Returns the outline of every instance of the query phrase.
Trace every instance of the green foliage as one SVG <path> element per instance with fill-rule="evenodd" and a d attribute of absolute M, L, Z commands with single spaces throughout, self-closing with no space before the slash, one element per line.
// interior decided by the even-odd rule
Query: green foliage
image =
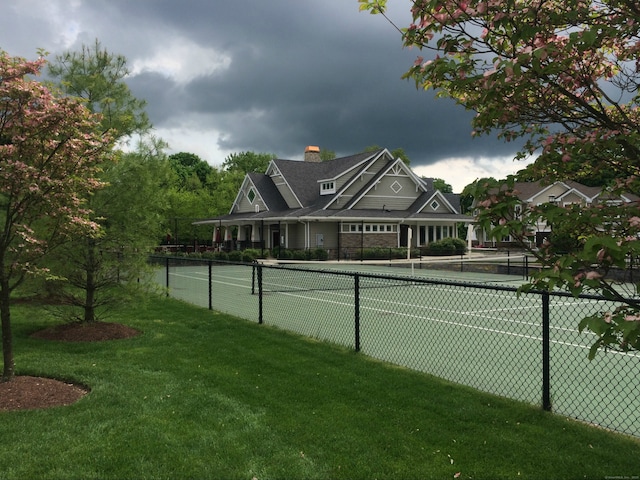
<path fill-rule="evenodd" d="M 429 255 L 463 255 L 467 249 L 467 245 L 464 240 L 457 238 L 445 238 L 438 241 L 430 242 L 424 250 L 424 254 Z"/>
<path fill-rule="evenodd" d="M 248 152 L 233 153 L 226 157 L 222 164 L 223 169 L 229 172 L 239 172 L 243 175 L 251 172 L 262 173 L 266 171 L 269 164 L 276 156 L 272 154 L 264 153 L 258 153 L 247 151 Z"/>
<path fill-rule="evenodd" d="M 399 259 L 407 258 L 407 248 L 398 248 L 372 247 L 354 251 L 354 258 L 360 260 L 376 260 Z M 412 250 L 411 255 L 413 257 L 418 257 L 420 252 Z"/>
<path fill-rule="evenodd" d="M 32 62 L 8 56 L 5 52 L 0 51 L 0 158 L 0 220 L 2 227 L 0 238 L 0 314 L 2 326 L 3 371 L 2 380 L 12 379 L 14 372 L 14 364 L 11 331 L 10 294 L 24 279 L 27 273 L 48 273 L 39 263 L 54 248 L 74 237 L 97 238 L 101 233 L 99 226 L 90 215 L 87 205 L 88 198 L 104 186 L 97 177 L 100 167 L 109 163 L 112 144 L 111 138 L 99 133 L 99 118 L 91 113 L 77 98 L 63 97 L 59 91 L 48 88 L 28 77 L 38 75 L 45 64 L 43 59 Z"/>
<path fill-rule="evenodd" d="M 433 185 L 435 189 L 443 193 L 453 193 L 453 187 L 444 180 L 440 178 L 434 178 L 433 181 Z"/>
<path fill-rule="evenodd" d="M 327 161 L 332 160 L 336 158 L 336 154 L 335 151 L 330 150 L 326 149 L 321 149 L 320 151 L 320 155 L 321 161 Z"/>
<path fill-rule="evenodd" d="M 399 147 L 391 151 L 390 152 L 394 159 L 400 158 L 408 167 L 410 164 L 410 160 L 409 158 L 402 148 Z M 381 149 L 381 147 L 377 145 L 372 145 L 365 148 L 363 152 L 371 152 L 376 151 Z"/>
<path fill-rule="evenodd" d="M 238 262 L 242 262 L 243 260 L 243 252 L 238 250 L 233 250 L 228 253 L 228 257 L 229 261 Z"/>
<path fill-rule="evenodd" d="M 178 185 L 185 190 L 192 190 L 204 187 L 208 184 L 210 177 L 214 172 L 214 168 L 193 153 L 180 152 L 169 156 L 169 161 L 172 168 L 178 178 Z"/>
<path fill-rule="evenodd" d="M 91 322 L 96 320 L 115 303 L 122 303 L 130 291 L 138 289 L 144 282 L 148 271 L 147 256 L 162 234 L 161 226 L 167 204 L 162 186 L 170 174 L 167 160 L 162 151 L 164 144 L 152 138 L 139 144 L 137 151 L 128 153 L 119 152 L 118 161 L 104 165 L 101 178 L 107 186 L 87 199 L 94 217 L 102 226 L 102 235 L 97 238 L 79 238 L 62 245 L 48 260 L 47 265 L 52 271 L 67 278 L 56 295 L 66 304 L 77 307 L 82 313 L 73 312 L 73 320 Z"/>
<path fill-rule="evenodd" d="M 66 94 L 84 99 L 86 105 L 92 112 L 101 114 L 102 133 L 108 132 L 117 140 L 134 134 L 147 132 L 151 126 L 145 111 L 146 102 L 133 96 L 124 80 L 129 74 L 126 57 L 112 54 L 102 47 L 97 38 L 92 46 L 83 45 L 78 52 L 69 51 L 57 56 L 54 63 L 49 64 L 49 73 L 57 82 L 59 86 Z"/>

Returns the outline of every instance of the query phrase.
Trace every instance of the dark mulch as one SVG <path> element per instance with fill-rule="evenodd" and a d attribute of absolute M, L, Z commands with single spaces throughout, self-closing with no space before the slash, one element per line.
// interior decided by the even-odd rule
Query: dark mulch
<path fill-rule="evenodd" d="M 17 376 L 8 382 L 0 382 L 0 411 L 24 410 L 45 408 L 68 405 L 74 403 L 88 393 L 88 390 L 80 386 L 65 382 L 48 378 L 27 376 Z"/>
<path fill-rule="evenodd" d="M 21 410 L 47 408 L 72 404 L 87 394 L 89 390 L 85 387 L 62 381 L 48 378 L 28 376 L 17 376 L 8 382 L 0 382 L 0 411 Z M 94 322 L 89 324 L 75 323 L 65 324 L 39 331 L 33 334 L 32 337 L 48 340 L 75 342 L 93 342 L 128 338 L 138 335 L 139 331 L 122 324 L 103 322 Z"/>
<path fill-rule="evenodd" d="M 48 340 L 74 342 L 91 342 L 111 340 L 130 338 L 139 334 L 139 331 L 125 325 L 117 323 L 101 322 L 79 323 L 71 323 L 63 324 L 35 332 L 31 337 Z"/>

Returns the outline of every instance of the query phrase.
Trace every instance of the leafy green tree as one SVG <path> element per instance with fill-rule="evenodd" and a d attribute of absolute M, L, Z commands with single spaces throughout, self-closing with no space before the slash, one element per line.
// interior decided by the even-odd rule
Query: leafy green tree
<path fill-rule="evenodd" d="M 97 191 L 103 184 L 97 177 L 98 170 L 111 150 L 111 139 L 98 133 L 99 119 L 75 98 L 64 98 L 27 76 L 40 74 L 46 62 L 42 59 L 32 62 L 0 52 L 0 192 L 0 317 L 2 329 L 3 368 L 2 381 L 12 380 L 14 373 L 14 361 L 12 341 L 10 299 L 12 291 L 22 283 L 27 273 L 48 273 L 37 264 L 55 246 L 75 235 L 93 238 L 99 234 L 100 228 L 92 219 L 85 200 L 89 194 Z"/>
<path fill-rule="evenodd" d="M 320 157 L 322 162 L 332 160 L 336 158 L 336 154 L 335 151 L 329 150 L 324 148 L 320 150 Z"/>
<path fill-rule="evenodd" d="M 605 199 L 640 193 L 640 111 L 638 107 L 640 76 L 640 9 L 637 2 L 613 0 L 584 1 L 580 0 L 519 0 L 505 1 L 483 0 L 427 0 L 411 4 L 412 23 L 401 30 L 404 45 L 421 49 L 429 58 L 419 57 L 404 76 L 414 80 L 419 88 L 436 90 L 440 96 L 451 97 L 464 107 L 476 112 L 472 125 L 474 135 L 497 134 L 506 141 L 521 140 L 524 145 L 516 158 L 538 155 L 532 177 L 549 181 L 600 177 L 608 185 L 602 195 Z M 518 200 L 514 188 L 514 177 L 502 182 L 476 182 L 471 192 L 477 203 L 478 221 L 497 238 L 507 235 L 526 241 L 540 218 L 550 225 L 563 225 L 564 231 L 578 233 L 579 247 L 569 253 L 555 247 L 532 252 L 545 267 L 532 281 L 528 288 L 563 288 L 577 294 L 589 288 L 618 302 L 619 308 L 584 319 L 578 328 L 588 328 L 598 336 L 589 355 L 594 356 L 599 348 L 640 349 L 640 304 L 637 300 L 637 287 L 630 292 L 609 273 L 615 268 L 626 268 L 628 261 L 640 256 L 640 211 L 637 202 L 613 205 L 606 201 L 581 207 L 551 204 L 530 208 L 515 215 Z M 386 16 L 385 0 L 359 0 L 361 9 Z"/>
<path fill-rule="evenodd" d="M 222 169 L 231 172 L 241 171 L 243 175 L 250 172 L 263 173 L 266 171 L 269 164 L 277 156 L 267 153 L 248 152 L 233 153 L 226 157 L 222 164 Z"/>
<path fill-rule="evenodd" d="M 444 180 L 440 178 L 434 178 L 433 181 L 434 188 L 438 190 L 443 193 L 453 193 L 453 187 Z"/>
<path fill-rule="evenodd" d="M 123 155 L 123 167 L 105 164 L 101 178 L 108 185 L 102 195 L 86 195 L 85 200 L 94 210 L 93 220 L 102 224 L 109 224 L 110 228 L 105 228 L 99 238 L 88 236 L 82 239 L 76 239 L 58 253 L 66 260 L 57 263 L 61 274 L 69 280 L 69 290 L 63 294 L 73 305 L 83 306 L 84 312 L 80 319 L 86 322 L 96 321 L 96 309 L 108 300 L 107 288 L 113 285 L 114 262 L 106 259 L 114 253 L 114 244 L 128 249 L 127 242 L 132 241 L 131 228 L 140 228 L 143 233 L 153 232 L 140 222 L 124 224 L 116 219 L 120 213 L 118 202 L 113 201 L 113 192 L 125 193 L 117 188 L 128 181 L 130 208 L 153 215 L 145 206 L 145 195 L 151 195 L 144 185 L 136 186 L 134 177 L 128 177 L 125 169 L 133 170 L 128 157 Z M 101 122 L 97 132 L 111 136 L 117 142 L 127 141 L 133 134 L 145 135 L 151 127 L 144 109 L 145 102 L 137 99 L 133 96 L 125 82 L 128 71 L 125 57 L 110 53 L 96 40 L 93 46 L 83 46 L 79 52 L 67 52 L 56 57 L 56 62 L 49 65 L 49 73 L 59 84 L 59 88 L 69 96 L 80 98 L 91 112 L 100 114 Z M 118 269 L 135 273 L 139 260 L 132 254 L 120 255 Z M 134 248 L 140 246 L 134 243 L 130 250 L 142 258 L 146 255 L 146 249 Z M 79 290 L 85 294 L 84 300 L 77 299 Z M 143 161 L 144 154 L 132 157 Z M 139 195 L 136 202 L 131 195 Z M 86 282 L 83 287 L 78 286 L 81 281 Z M 118 229 L 127 226 L 127 231 Z"/>
<path fill-rule="evenodd" d="M 134 294 L 140 288 L 146 285 L 147 262 L 147 256 L 162 235 L 162 222 L 167 206 L 167 198 L 161 186 L 166 183 L 170 173 L 169 164 L 163 151 L 164 143 L 150 137 L 146 142 L 140 142 L 136 151 L 127 153 L 119 152 L 118 160 L 104 165 L 101 177 L 107 187 L 93 194 L 89 202 L 95 219 L 99 221 L 102 227 L 101 235 L 90 237 L 63 245 L 55 258 L 64 265 L 56 264 L 57 268 L 65 273 L 65 287 L 60 295 L 65 304 L 80 308 L 81 314 L 76 316 L 76 320 L 87 323 L 99 320 L 101 313 L 117 303 L 121 303 Z"/>
<path fill-rule="evenodd" d="M 146 102 L 134 97 L 124 81 L 129 73 L 125 56 L 109 53 L 97 39 L 92 46 L 83 45 L 79 51 L 69 51 L 57 56 L 54 63 L 49 64 L 49 73 L 63 91 L 69 95 L 84 99 L 89 110 L 102 115 L 101 123 L 103 132 L 109 132 L 118 140 L 148 131 L 151 126 L 145 110 Z"/>
<path fill-rule="evenodd" d="M 410 160 L 409 158 L 402 148 L 396 148 L 390 152 L 394 159 L 400 158 L 408 167 L 410 164 Z M 372 145 L 365 148 L 364 151 L 367 152 L 379 150 L 381 148 L 377 145 Z"/>
<path fill-rule="evenodd" d="M 169 160 L 172 168 L 178 176 L 178 180 L 184 188 L 192 189 L 206 186 L 209 180 L 210 175 L 212 175 L 214 168 L 198 156 L 192 153 L 180 152 L 169 156 Z"/>

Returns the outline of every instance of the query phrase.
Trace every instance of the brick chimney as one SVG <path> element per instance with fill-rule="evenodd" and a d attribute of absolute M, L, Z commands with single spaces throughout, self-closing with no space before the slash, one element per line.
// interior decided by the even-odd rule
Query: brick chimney
<path fill-rule="evenodd" d="M 312 162 L 317 163 L 321 162 L 320 152 L 320 148 L 317 146 L 307 146 L 305 149 L 304 157 L 304 161 L 307 162 Z"/>

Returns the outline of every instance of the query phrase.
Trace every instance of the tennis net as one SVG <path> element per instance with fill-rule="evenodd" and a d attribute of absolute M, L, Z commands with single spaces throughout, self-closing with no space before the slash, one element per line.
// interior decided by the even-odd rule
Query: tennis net
<path fill-rule="evenodd" d="M 408 260 L 316 262 L 303 262 L 281 261 L 277 266 L 291 269 L 318 270 L 325 272 L 354 272 L 388 276 L 395 276 L 440 279 L 476 283 L 520 283 L 528 278 L 530 272 L 536 265 L 530 265 L 527 255 L 510 255 L 504 256 L 460 257 L 456 258 L 446 257 L 426 257 Z"/>
<path fill-rule="evenodd" d="M 483 283 L 487 284 L 520 283 L 527 278 L 529 266 L 526 257 L 509 256 L 472 259 L 433 259 L 408 262 L 391 261 L 379 262 L 325 262 L 319 263 L 293 262 L 264 266 L 257 271 L 255 266 L 252 278 L 252 292 L 257 293 L 260 284 L 264 293 L 275 292 L 291 292 L 333 290 L 354 290 L 358 281 L 358 288 L 378 288 L 407 287 L 428 281 L 444 280 L 459 283 Z"/>

